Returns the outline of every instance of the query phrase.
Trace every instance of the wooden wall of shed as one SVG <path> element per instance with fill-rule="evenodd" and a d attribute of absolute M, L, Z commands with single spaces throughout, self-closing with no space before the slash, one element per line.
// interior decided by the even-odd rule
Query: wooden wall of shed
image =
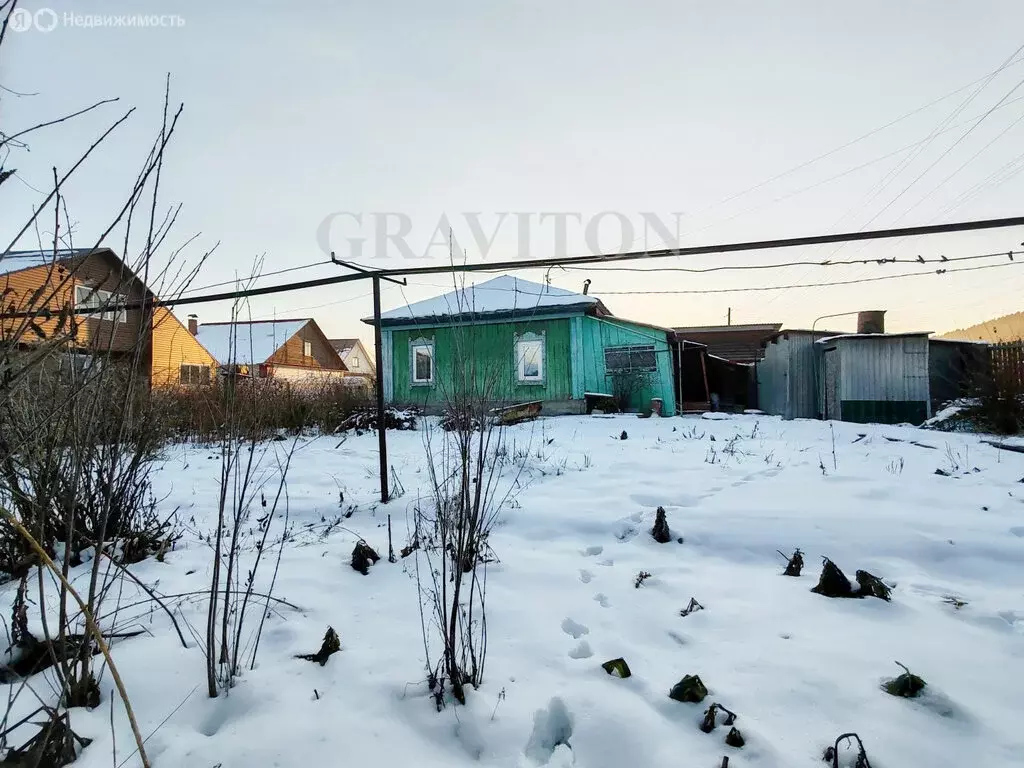
<path fill-rule="evenodd" d="M 331 370 L 346 370 L 337 353 L 311 320 L 281 346 L 266 362 L 272 364 Z M 308 357 L 304 354 L 304 344 L 307 340 L 311 345 L 312 356 Z"/>
<path fill-rule="evenodd" d="M 174 314 L 165 308 L 157 308 L 154 313 L 154 325 L 152 339 L 151 383 L 153 387 L 176 386 L 180 384 L 180 369 L 183 364 L 200 365 L 208 366 L 211 371 L 211 382 L 216 375 L 218 363 L 177 318 Z"/>

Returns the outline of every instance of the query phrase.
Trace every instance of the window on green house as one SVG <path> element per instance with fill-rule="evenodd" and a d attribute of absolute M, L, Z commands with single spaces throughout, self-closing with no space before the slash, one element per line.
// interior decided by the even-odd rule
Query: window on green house
<path fill-rule="evenodd" d="M 419 340 L 411 343 L 411 371 L 413 384 L 432 384 L 434 380 L 434 345 L 432 341 Z"/>
<path fill-rule="evenodd" d="M 544 383 L 544 359 L 545 355 L 544 338 L 535 334 L 529 333 L 517 338 L 515 349 L 517 368 L 517 380 L 521 383 Z"/>
<path fill-rule="evenodd" d="M 653 372 L 657 370 L 657 359 L 654 345 L 634 345 L 630 346 L 606 347 L 605 352 L 605 363 L 607 373 L 640 371 L 645 372 Z"/>

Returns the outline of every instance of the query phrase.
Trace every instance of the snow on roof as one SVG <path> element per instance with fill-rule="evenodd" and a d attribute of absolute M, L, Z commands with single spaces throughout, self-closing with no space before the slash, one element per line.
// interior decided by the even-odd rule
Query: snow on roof
<path fill-rule="evenodd" d="M 598 304 L 598 298 L 547 285 L 540 284 L 505 274 L 487 281 L 459 289 L 439 296 L 387 311 L 381 314 L 382 321 L 394 321 L 449 317 L 463 315 L 480 315 L 551 309 L 563 310 L 574 307 L 583 308 Z M 372 322 L 372 318 L 364 318 L 365 322 Z"/>
<path fill-rule="evenodd" d="M 197 339 L 220 364 L 240 364 L 251 365 L 263 363 L 269 358 L 289 339 L 310 321 L 306 319 L 203 324 L 198 327 Z"/>
<path fill-rule="evenodd" d="M 85 248 L 83 249 L 70 249 L 58 250 L 55 255 L 54 250 L 40 251 L 13 251 L 8 253 L 0 258 L 0 274 L 7 274 L 35 267 L 48 266 L 56 260 L 58 263 L 76 256 L 107 250 L 103 248 L 92 249 Z"/>
<path fill-rule="evenodd" d="M 819 339 L 814 343 L 823 344 L 842 339 L 875 339 L 879 340 L 890 339 L 897 339 L 911 337 L 925 337 L 929 336 L 934 332 L 928 331 L 922 331 L 918 332 L 888 333 L 854 333 L 840 334 Z"/>

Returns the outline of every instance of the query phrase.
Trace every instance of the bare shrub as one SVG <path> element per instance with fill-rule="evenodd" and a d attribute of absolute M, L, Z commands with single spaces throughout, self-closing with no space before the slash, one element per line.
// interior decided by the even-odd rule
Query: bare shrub
<path fill-rule="evenodd" d="M 194 387 L 169 387 L 155 390 L 152 396 L 166 414 L 167 431 L 177 440 L 210 443 L 218 442 L 228 421 L 233 421 L 247 435 L 268 438 L 280 432 L 291 434 L 316 433 L 331 434 L 347 423 L 354 414 L 366 412 L 370 404 L 370 396 L 365 389 L 347 385 L 337 381 L 327 381 L 300 386 L 271 378 L 241 378 L 222 376 L 208 386 Z"/>
<path fill-rule="evenodd" d="M 261 414 L 262 389 L 254 386 L 228 386 L 225 398 L 225 417 L 219 432 L 220 476 L 216 529 L 211 533 L 212 563 L 205 641 L 205 657 L 208 694 L 211 698 L 229 690 L 242 670 L 245 655 L 249 653 L 249 667 L 254 665 L 268 605 L 259 603 L 255 591 L 258 573 L 274 543 L 278 543 L 278 553 L 266 600 L 272 595 L 282 550 L 289 537 L 286 479 L 297 445 L 297 438 L 283 448 L 280 442 L 264 442 L 270 428 Z M 245 634 L 250 611 L 258 607 L 262 616 L 254 632 Z M 276 541 L 270 537 L 276 523 L 280 524 Z"/>
<path fill-rule="evenodd" d="M 506 398 L 502 366 L 481 362 L 487 359 L 474 348 L 476 337 L 461 327 L 454 330 L 453 364 L 450 377 L 439 381 L 444 407 L 440 426 L 428 425 L 423 434 L 431 496 L 415 504 L 413 541 L 418 544 L 416 565 L 425 655 L 429 684 L 439 708 L 448 690 L 460 704 L 466 702 L 466 685 L 477 687 L 483 682 L 487 650 L 487 565 L 496 559 L 490 544 L 490 534 L 515 484 L 515 479 L 504 488 L 501 469 L 511 461 L 504 441 L 505 427 L 491 410 Z M 529 447 L 519 453 L 525 459 L 529 454 Z"/>
<path fill-rule="evenodd" d="M 651 372 L 640 370 L 619 370 L 609 374 L 613 396 L 621 412 L 625 412 L 635 407 L 635 401 L 645 389 L 650 389 L 653 381 Z"/>

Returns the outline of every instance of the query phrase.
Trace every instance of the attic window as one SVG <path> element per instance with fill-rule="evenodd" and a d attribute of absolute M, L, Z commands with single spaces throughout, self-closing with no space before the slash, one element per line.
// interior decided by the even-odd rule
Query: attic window
<path fill-rule="evenodd" d="M 348 359 L 348 367 L 354 370 L 360 368 L 360 360 L 358 356 L 354 355 Z"/>
<path fill-rule="evenodd" d="M 312 349 L 312 343 L 309 341 L 303 341 L 303 355 L 308 358 L 313 356 Z"/>
<path fill-rule="evenodd" d="M 653 372 L 657 370 L 656 354 L 654 345 L 636 345 L 632 346 L 607 347 L 605 351 L 605 363 L 607 373 L 626 372 Z"/>
<path fill-rule="evenodd" d="M 85 309 L 98 310 L 123 301 L 123 297 L 108 291 L 92 288 L 87 285 L 75 285 L 75 301 L 76 309 Z M 123 309 L 110 309 L 102 312 L 91 312 L 83 317 L 122 323 L 127 322 L 127 312 Z"/>

